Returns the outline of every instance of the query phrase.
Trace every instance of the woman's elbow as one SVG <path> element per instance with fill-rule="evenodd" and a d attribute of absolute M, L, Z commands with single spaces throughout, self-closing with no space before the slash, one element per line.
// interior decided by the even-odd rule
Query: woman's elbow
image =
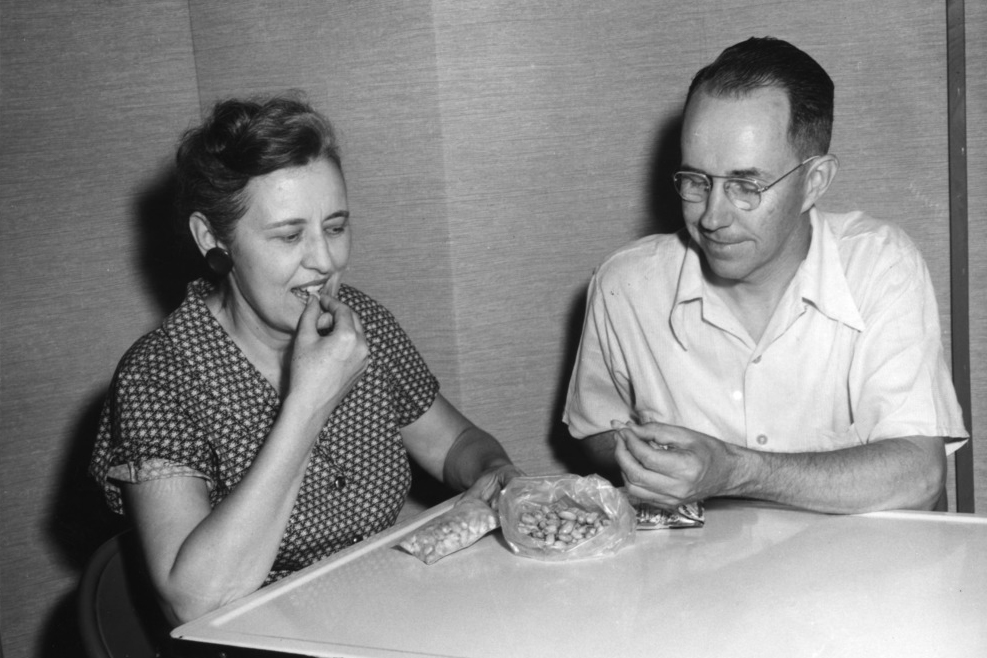
<path fill-rule="evenodd" d="M 222 603 L 217 600 L 209 600 L 201 598 L 171 594 L 159 593 L 158 600 L 164 616 L 173 627 L 192 621 L 220 607 Z"/>
<path fill-rule="evenodd" d="M 246 592 L 239 591 L 215 590 L 205 587 L 200 583 L 198 587 L 186 587 L 173 583 L 169 583 L 159 587 L 157 592 L 159 604 L 166 618 L 174 627 L 194 620 L 244 596 Z"/>

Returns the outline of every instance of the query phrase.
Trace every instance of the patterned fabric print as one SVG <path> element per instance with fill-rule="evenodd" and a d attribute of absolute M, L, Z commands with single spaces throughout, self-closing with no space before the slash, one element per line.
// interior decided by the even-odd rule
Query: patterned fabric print
<path fill-rule="evenodd" d="M 121 361 L 103 411 L 90 472 L 103 487 L 110 508 L 123 512 L 116 478 L 134 482 L 195 472 L 208 481 L 213 507 L 231 492 L 248 469 L 267 436 L 281 406 L 278 394 L 240 351 L 205 306 L 203 299 L 212 288 L 205 280 L 192 283 L 185 301 L 157 330 L 138 340 Z M 334 411 L 321 433 L 282 540 L 280 550 L 267 582 L 271 582 L 393 524 L 404 502 L 410 483 L 410 469 L 398 429 L 414 421 L 431 406 L 438 392 L 438 383 L 405 333 L 386 309 L 356 289 L 343 285 L 339 297 L 361 317 L 370 350 L 369 366 L 363 377 Z M 339 492 L 333 484 L 338 475 L 344 477 L 347 485 Z"/>

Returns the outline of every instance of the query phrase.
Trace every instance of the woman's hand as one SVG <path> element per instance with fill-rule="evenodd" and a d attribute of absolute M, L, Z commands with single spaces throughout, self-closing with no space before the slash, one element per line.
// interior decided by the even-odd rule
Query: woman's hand
<path fill-rule="evenodd" d="M 291 356 L 289 378 L 289 394 L 301 397 L 308 407 L 322 411 L 324 421 L 339 402 L 361 378 L 367 367 L 369 351 L 360 318 L 344 303 L 325 292 L 319 297 L 310 296 L 299 320 Z"/>
<path fill-rule="evenodd" d="M 473 484 L 464 492 L 463 497 L 473 497 L 481 500 L 496 510 L 500 492 L 513 478 L 526 475 L 512 463 L 506 463 L 490 469 L 482 473 Z"/>

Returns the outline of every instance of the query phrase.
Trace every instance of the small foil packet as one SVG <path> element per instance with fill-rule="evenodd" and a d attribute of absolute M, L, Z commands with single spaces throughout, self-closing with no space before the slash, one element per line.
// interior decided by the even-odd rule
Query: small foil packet
<path fill-rule="evenodd" d="M 637 530 L 687 528 L 703 527 L 705 522 L 704 509 L 702 501 L 692 503 L 680 506 L 674 511 L 669 511 L 649 502 L 627 495 L 628 499 L 636 513 L 637 525 Z"/>
<path fill-rule="evenodd" d="M 399 543 L 400 547 L 426 564 L 430 565 L 451 554 L 468 547 L 499 526 L 499 517 L 488 504 L 474 497 L 463 497 L 452 508 L 422 526 Z"/>

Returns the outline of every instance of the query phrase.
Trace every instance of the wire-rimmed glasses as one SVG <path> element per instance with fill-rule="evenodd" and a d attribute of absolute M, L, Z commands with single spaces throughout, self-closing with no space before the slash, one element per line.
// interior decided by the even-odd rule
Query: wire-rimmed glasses
<path fill-rule="evenodd" d="M 723 189 L 728 199 L 739 209 L 747 211 L 755 210 L 760 204 L 762 194 L 773 187 L 808 163 L 821 156 L 816 155 L 808 158 L 773 182 L 767 185 L 763 185 L 752 179 L 740 177 L 710 175 L 696 172 L 684 171 L 676 172 L 673 176 L 675 187 L 680 197 L 687 202 L 697 203 L 706 202 L 712 189 L 713 179 L 723 179 Z"/>

